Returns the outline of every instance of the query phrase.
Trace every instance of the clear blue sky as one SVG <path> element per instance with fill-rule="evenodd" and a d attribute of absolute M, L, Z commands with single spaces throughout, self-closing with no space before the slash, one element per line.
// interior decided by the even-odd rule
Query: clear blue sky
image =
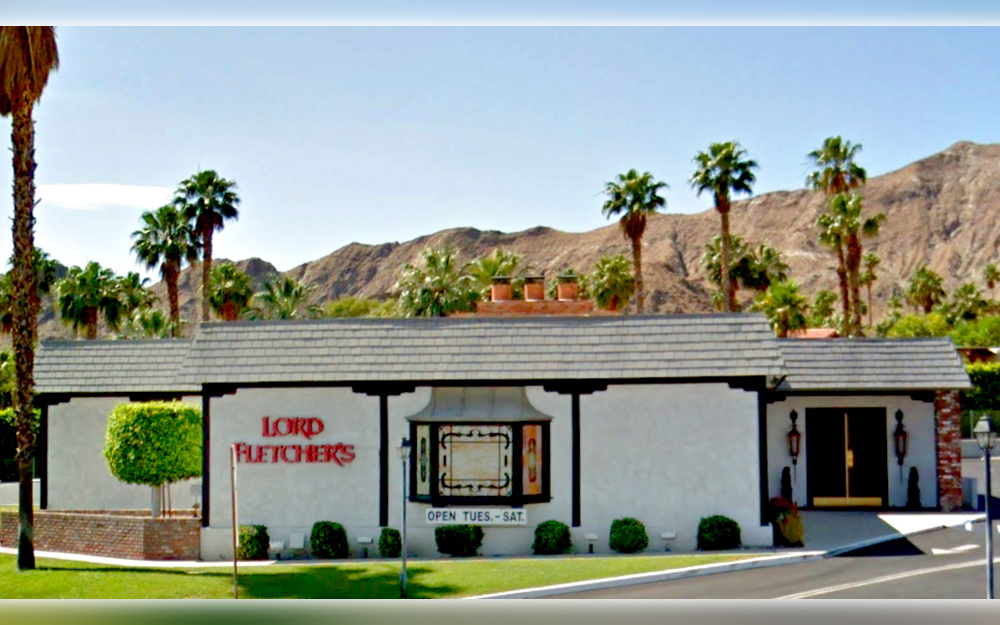
<path fill-rule="evenodd" d="M 138 269 L 129 253 L 129 234 L 139 226 L 139 213 L 162 203 L 180 180 L 205 167 L 237 181 L 242 202 L 240 219 L 216 237 L 216 256 L 238 259 L 258 255 L 284 270 L 353 242 L 403 241 L 444 228 L 466 226 L 512 232 L 541 225 L 583 232 L 607 223 L 600 214 L 603 182 L 634 166 L 668 183 L 667 212 L 694 212 L 711 207 L 710 197 L 697 198 L 687 184 L 694 154 L 712 142 L 737 139 L 760 164 L 756 193 L 801 187 L 807 171 L 805 154 L 835 133 L 864 146 L 859 159 L 872 176 L 891 171 L 961 141 L 1000 142 L 1000 38 L 995 28 L 664 27 L 644 28 L 326 28 L 106 28 L 67 26 L 57 28 L 61 62 L 37 108 L 37 243 L 63 262 L 76 265 L 94 259 L 121 272 Z M 0 186 L 10 190 L 10 160 L 0 165 Z M 0 193 L 0 215 L 12 214 L 10 192 Z M 10 255 L 9 235 L 0 239 L 0 256 Z M 10 120 L 0 120 L 0 133 L 8 142 Z"/>

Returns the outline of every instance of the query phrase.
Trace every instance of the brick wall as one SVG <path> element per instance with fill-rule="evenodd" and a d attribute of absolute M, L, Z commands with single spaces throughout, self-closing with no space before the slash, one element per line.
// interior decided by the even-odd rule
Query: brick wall
<path fill-rule="evenodd" d="M 935 395 L 935 437 L 936 441 L 938 488 L 939 505 L 942 511 L 949 512 L 961 509 L 962 501 L 960 432 L 961 422 L 961 412 L 960 397 L 958 391 L 940 391 Z"/>
<path fill-rule="evenodd" d="M 140 511 L 43 511 L 34 512 L 34 546 L 37 550 L 143 560 L 198 560 L 200 556 L 200 518 L 188 514 L 181 518 L 154 519 Z M 16 548 L 18 512 L 1 512 L 0 517 L 0 546 Z"/>
<path fill-rule="evenodd" d="M 582 315 L 609 314 L 608 311 L 599 310 L 595 309 L 593 300 L 505 300 L 501 301 L 476 301 L 476 316 L 509 316 L 532 315 Z"/>

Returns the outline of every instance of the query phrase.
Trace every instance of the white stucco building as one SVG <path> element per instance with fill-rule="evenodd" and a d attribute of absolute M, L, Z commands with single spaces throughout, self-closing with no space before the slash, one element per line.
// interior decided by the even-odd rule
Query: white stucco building
<path fill-rule="evenodd" d="M 203 411 L 204 472 L 199 486 L 175 485 L 174 507 L 198 504 L 202 514 L 202 559 L 231 557 L 230 447 L 239 457 L 239 523 L 267 525 L 271 539 L 286 542 L 325 519 L 346 526 L 353 555 L 374 551 L 381 527 L 400 527 L 403 468 L 395 450 L 405 436 L 414 448 L 407 469 L 409 554 L 424 557 L 437 555 L 428 510 L 522 510 L 523 525 L 486 525 L 482 554 L 529 554 L 535 525 L 552 518 L 571 526 L 574 552 L 608 552 L 608 530 L 614 518 L 635 517 L 646 525 L 652 551 L 694 549 L 699 519 L 719 513 L 739 522 L 744 545 L 771 545 L 766 502 L 780 493 L 782 471 L 789 466 L 793 498 L 803 507 L 852 506 L 897 507 L 906 505 L 909 468 L 918 469 L 921 506 L 954 507 L 954 465 L 958 465 L 957 412 L 948 408 L 969 381 L 952 344 L 947 340 L 775 340 L 764 317 L 756 315 L 677 315 L 673 316 L 378 319 L 203 324 L 194 340 L 43 343 L 37 355 L 36 382 L 42 414 L 42 504 L 49 509 L 143 508 L 149 506 L 149 489 L 120 484 L 110 475 L 101 452 L 107 415 L 117 402 L 167 398 L 199 403 Z M 900 465 L 893 436 L 899 413 L 909 446 Z M 789 445 L 792 412 L 803 438 L 793 466 Z"/>

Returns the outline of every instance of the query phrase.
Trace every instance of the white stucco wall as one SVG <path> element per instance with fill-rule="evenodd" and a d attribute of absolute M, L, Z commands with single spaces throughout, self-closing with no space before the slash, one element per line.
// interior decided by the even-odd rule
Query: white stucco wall
<path fill-rule="evenodd" d="M 787 433 L 791 428 L 790 414 L 793 409 L 798 413 L 798 429 L 802 434 L 800 454 L 793 476 L 793 497 L 800 506 L 808 503 L 807 479 L 808 451 L 805 422 L 806 410 L 810 408 L 884 408 L 886 412 L 886 445 L 889 507 L 904 507 L 907 499 L 907 483 L 910 467 L 917 467 L 918 471 L 921 504 L 925 507 L 937 506 L 936 453 L 934 417 L 934 407 L 932 403 L 914 400 L 907 396 L 792 396 L 783 401 L 768 405 L 768 460 L 769 490 L 771 497 L 780 494 L 781 469 L 792 464 L 788 449 Z M 902 410 L 904 417 L 903 423 L 908 433 L 908 452 L 903 465 L 902 480 L 895 455 L 892 433 L 896 424 L 894 416 L 897 410 Z"/>
<path fill-rule="evenodd" d="M 118 481 L 109 470 L 103 452 L 108 415 L 114 407 L 129 400 L 122 397 L 84 397 L 48 407 L 48 509 L 73 509 L 88 510 L 111 509 L 149 509 L 151 504 L 151 489 L 146 486 L 126 484 Z M 188 509 L 200 500 L 200 480 L 187 480 L 170 486 L 173 509 Z M 201 397 L 185 397 L 183 401 L 200 406 Z"/>
<path fill-rule="evenodd" d="M 677 532 L 673 549 L 694 549 L 698 521 L 705 516 L 722 513 L 740 523 L 744 545 L 769 545 L 771 537 L 770 527 L 760 527 L 756 394 L 729 388 L 725 383 L 615 387 L 581 398 L 582 527 L 573 529 L 574 552 L 587 552 L 586 532 L 600 535 L 594 551 L 608 553 L 608 530 L 613 519 L 632 515 L 647 525 L 651 551 L 663 551 L 662 531 Z M 265 524 L 272 539 L 287 542 L 294 531 L 308 538 L 313 522 L 326 519 L 345 525 L 353 556 L 361 555 L 360 535 L 374 538 L 368 554 L 375 555 L 379 533 L 379 398 L 354 393 L 348 388 L 240 389 L 235 394 L 211 399 L 211 526 L 202 532 L 202 556 L 206 559 L 231 558 L 231 518 L 229 494 L 229 444 L 239 442 L 266 444 L 277 442 L 261 436 L 261 417 L 320 417 L 326 426 L 323 434 L 308 441 L 287 436 L 282 443 L 353 443 L 356 458 L 349 465 L 267 463 L 238 465 L 239 524 Z M 527 505 L 527 527 L 486 527 L 482 554 L 529 553 L 536 524 L 553 518 L 571 526 L 571 397 L 547 392 L 532 386 L 526 394 L 536 409 L 552 417 L 550 462 L 552 501 Z M 390 398 L 389 525 L 400 528 L 402 470 L 395 447 L 409 432 L 407 417 L 423 409 L 431 399 L 431 388 L 418 388 L 415 393 Z M 437 557 L 432 528 L 422 521 L 427 504 L 409 503 L 408 508 L 408 554 L 414 557 Z"/>

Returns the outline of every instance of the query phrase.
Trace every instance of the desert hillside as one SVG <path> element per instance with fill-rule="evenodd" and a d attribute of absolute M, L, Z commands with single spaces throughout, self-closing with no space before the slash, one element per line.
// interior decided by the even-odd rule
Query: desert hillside
<path fill-rule="evenodd" d="M 866 243 L 866 251 L 873 251 L 882 259 L 874 289 L 876 318 L 881 315 L 892 290 L 903 286 L 916 268 L 925 263 L 944 277 L 947 290 L 972 279 L 981 285 L 982 268 L 989 262 L 997 263 L 1000 238 L 1000 146 L 960 142 L 937 154 L 890 173 L 871 178 L 864 190 L 867 213 L 882 212 L 887 218 L 879 238 Z M 534 269 L 550 277 L 567 268 L 589 273 L 599 256 L 631 252 L 616 222 L 584 233 L 566 233 L 541 226 L 515 234 L 456 227 L 405 242 L 376 245 L 351 244 L 286 272 L 314 286 L 318 303 L 348 295 L 380 298 L 388 296 L 404 264 L 416 261 L 422 248 L 452 245 L 468 261 L 501 246 L 515 251 Z M 642 245 L 649 310 L 660 313 L 710 312 L 710 286 L 698 261 L 707 242 L 718 233 L 719 217 L 712 209 L 701 213 L 684 215 L 666 213 L 651 217 Z M 834 255 L 817 242 L 815 223 L 824 203 L 820 194 L 804 190 L 768 193 L 735 203 L 731 220 L 733 232 L 752 243 L 767 242 L 782 252 L 801 288 L 810 296 L 822 288 L 837 290 Z M 201 267 L 182 273 L 181 298 L 184 317 L 196 320 Z M 268 262 L 255 258 L 237 263 L 252 275 L 257 285 L 278 272 Z M 43 324 L 42 337 L 68 335 L 50 313 Z M 154 286 L 166 307 L 165 285 Z"/>

